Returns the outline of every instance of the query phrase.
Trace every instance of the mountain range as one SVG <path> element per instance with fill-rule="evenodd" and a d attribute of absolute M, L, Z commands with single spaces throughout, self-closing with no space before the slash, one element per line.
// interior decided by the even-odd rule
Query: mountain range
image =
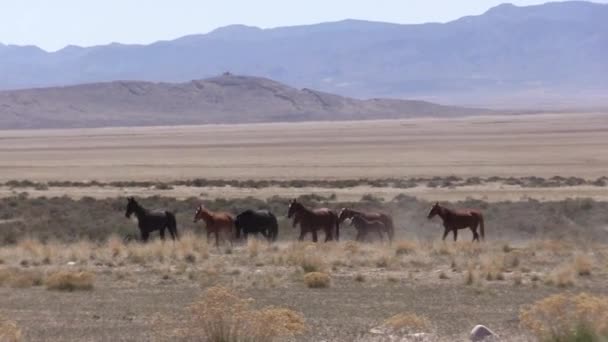
<path fill-rule="evenodd" d="M 352 20 L 312 25 L 266 29 L 237 25 L 220 28 L 207 34 L 200 34 L 144 45 L 114 44 L 90 47 L 69 46 L 55 52 L 48 52 L 34 46 L 0 45 L 0 89 L 19 89 L 127 80 L 180 83 L 209 78 L 227 71 L 237 74 L 261 76 L 298 87 L 358 98 L 386 97 L 423 99 L 448 103 L 511 108 L 555 103 L 566 105 L 608 105 L 608 5 L 588 2 L 570 1 L 523 7 L 506 4 L 495 7 L 481 15 L 464 17 L 450 22 L 408 25 Z M 159 85 L 134 82 L 129 86 L 153 89 Z M 97 84 L 85 87 L 91 91 L 108 86 Z M 195 81 L 174 87 L 197 87 Z"/>
<path fill-rule="evenodd" d="M 359 100 L 309 89 L 297 89 L 266 78 L 225 74 L 212 78 L 181 83 L 158 83 L 139 81 L 118 81 L 59 87 L 40 88 L 23 90 L 0 91 L 0 129 L 58 128 L 207 124 L 344 120 L 409 118 L 414 117 L 448 117 L 469 115 L 492 114 L 488 110 L 439 105 L 423 101 L 380 99 Z"/>

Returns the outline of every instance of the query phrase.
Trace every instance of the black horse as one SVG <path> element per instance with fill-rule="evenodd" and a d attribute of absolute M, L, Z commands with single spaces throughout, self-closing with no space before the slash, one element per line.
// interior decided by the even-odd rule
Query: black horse
<path fill-rule="evenodd" d="M 237 215 L 235 222 L 236 232 L 236 238 L 239 239 L 242 230 L 245 240 L 250 233 L 254 234 L 261 233 L 264 237 L 270 241 L 276 241 L 278 234 L 278 223 L 274 214 L 267 210 L 247 210 Z"/>
<path fill-rule="evenodd" d="M 178 236 L 176 221 L 174 214 L 168 211 L 160 212 L 162 211 L 150 211 L 142 207 L 133 197 L 129 197 L 125 215 L 129 219 L 134 212 L 138 220 L 138 224 L 141 234 L 142 241 L 147 242 L 149 235 L 152 231 L 159 230 L 161 239 L 165 239 L 165 229 L 169 230 L 172 239 L 175 240 Z"/>

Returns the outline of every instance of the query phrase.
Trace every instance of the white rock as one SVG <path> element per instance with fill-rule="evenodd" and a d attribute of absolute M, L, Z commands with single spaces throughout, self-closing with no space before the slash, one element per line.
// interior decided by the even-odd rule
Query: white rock
<path fill-rule="evenodd" d="M 67 265 L 70 266 L 75 266 L 76 264 L 76 262 L 72 261 L 67 262 Z"/>
<path fill-rule="evenodd" d="M 495 341 L 498 339 L 498 335 L 488 328 L 482 325 L 476 325 L 472 330 L 470 334 L 470 340 L 474 342 L 485 341 Z"/>

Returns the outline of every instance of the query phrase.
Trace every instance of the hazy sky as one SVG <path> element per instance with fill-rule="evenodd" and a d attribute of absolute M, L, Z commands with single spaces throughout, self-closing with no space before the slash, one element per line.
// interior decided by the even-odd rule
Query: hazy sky
<path fill-rule="evenodd" d="M 231 24 L 244 24 L 266 28 L 333 21 L 349 18 L 400 23 L 443 22 L 455 19 L 465 15 L 481 14 L 489 8 L 507 1 L 495 0 L 301 0 L 294 1 L 287 0 L 0 0 L 0 42 L 5 44 L 36 45 L 48 50 L 57 50 L 68 44 L 86 46 L 104 44 L 112 42 L 131 43 L 148 43 L 159 40 L 171 39 L 189 34 L 209 32 L 215 28 Z M 513 0 L 513 4 L 522 5 L 540 4 L 546 1 L 528 0 Z"/>

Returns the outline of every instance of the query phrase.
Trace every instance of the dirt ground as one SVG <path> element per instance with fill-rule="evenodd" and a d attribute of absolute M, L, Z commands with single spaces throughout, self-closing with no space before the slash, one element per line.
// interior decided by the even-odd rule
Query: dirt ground
<path fill-rule="evenodd" d="M 499 117 L 485 117 L 450 119 L 420 119 L 389 121 L 340 122 L 241 125 L 214 125 L 204 126 L 18 131 L 0 131 L 2 142 L 0 149 L 0 181 L 17 179 L 38 180 L 165 180 L 195 178 L 252 179 L 344 179 L 447 175 L 466 176 L 576 176 L 586 178 L 604 176 L 608 167 L 608 155 L 604 152 L 608 142 L 608 116 L 603 113 L 595 114 L 574 113 Z"/>
<path fill-rule="evenodd" d="M 230 249 L 208 246 L 198 238 L 188 235 L 179 244 L 154 242 L 146 246 L 128 245 L 112 242 L 105 245 L 76 244 L 47 246 L 30 241 L 2 250 L 3 266 L 31 272 L 49 273 L 55 270 L 85 270 L 95 274 L 94 288 L 89 291 L 64 292 L 48 290 L 43 286 L 0 286 L 0 306 L 4 315 L 18 323 L 28 341 L 108 341 L 175 340 L 164 335 L 180 328 L 190 313 L 189 308 L 209 286 L 220 285 L 231 288 L 244 298 L 252 298 L 259 307 L 270 305 L 288 308 L 303 313 L 309 330 L 297 338 L 302 341 L 365 341 L 371 339 L 370 330 L 397 313 L 414 313 L 428 319 L 433 325 L 434 341 L 465 341 L 468 332 L 476 324 L 486 324 L 511 341 L 532 340 L 519 329 L 519 312 L 526 305 L 557 292 L 608 294 L 606 286 L 608 253 L 605 246 L 597 245 L 592 248 L 555 241 L 536 241 L 510 246 L 505 242 L 489 243 L 481 246 L 464 242 L 444 244 L 420 241 L 401 241 L 391 245 L 378 243 L 362 245 L 351 242 L 323 245 L 280 243 L 273 247 L 256 241 Z M 327 288 L 307 288 L 302 279 L 306 267 L 329 273 L 332 281 Z M 576 262 L 577 258 L 584 258 L 585 263 Z M 474 280 L 466 282 L 470 272 Z M 563 274 L 554 269 L 565 269 Z"/>

